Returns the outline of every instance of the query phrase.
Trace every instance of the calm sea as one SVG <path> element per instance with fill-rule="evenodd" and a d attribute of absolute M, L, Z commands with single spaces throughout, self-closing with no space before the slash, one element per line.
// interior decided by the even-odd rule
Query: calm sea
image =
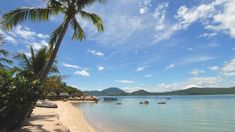
<path fill-rule="evenodd" d="M 97 104 L 86 103 L 82 104 L 77 104 L 77 107 L 81 108 L 84 112 L 87 119 L 93 126 L 95 128 L 100 132 L 235 132 L 235 95 L 215 95 L 211 96 L 166 96 L 172 98 L 168 100 L 164 97 L 151 96 L 145 97 L 118 97 L 118 101 L 114 102 L 100 102 Z M 149 101 L 148 105 L 138 104 L 142 101 Z M 165 101 L 167 104 L 158 104 L 159 101 Z M 115 104 L 118 102 L 123 103 L 120 105 Z"/>

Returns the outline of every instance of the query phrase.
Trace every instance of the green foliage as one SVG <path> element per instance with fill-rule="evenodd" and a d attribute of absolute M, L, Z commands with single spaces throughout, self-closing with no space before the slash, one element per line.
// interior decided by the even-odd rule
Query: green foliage
<path fill-rule="evenodd" d="M 38 81 L 34 81 L 32 82 L 23 77 L 18 76 L 14 77 L 12 77 L 12 73 L 9 71 L 5 71 L 7 70 L 0 69 L 0 99 L 1 97 L 0 104 L 0 131 L 3 130 L 8 130 L 13 129 L 21 125 L 22 123 L 29 114 L 31 111 L 35 103 L 41 95 L 42 91 L 40 87 L 40 83 Z"/>
<path fill-rule="evenodd" d="M 62 81 L 62 77 L 60 76 L 50 76 L 52 77 L 48 77 L 48 78 L 44 83 L 43 85 L 44 93 L 45 96 L 51 93 L 57 93 L 55 94 L 59 95 L 59 93 L 63 92 L 64 83 Z"/>
<path fill-rule="evenodd" d="M 59 12 L 60 11 L 54 8 L 21 8 L 17 8 L 19 9 L 15 9 L 2 16 L 2 20 L 1 23 L 2 27 L 6 29 L 6 30 L 10 30 L 19 23 L 23 21 L 29 20 L 34 21 L 47 21 L 51 15 L 57 15 Z"/>
<path fill-rule="evenodd" d="M 78 89 L 71 86 L 64 86 L 63 91 L 64 93 L 68 93 L 69 95 L 79 97 L 85 94 L 80 90 L 78 90 Z"/>
<path fill-rule="evenodd" d="M 67 93 L 72 96 L 82 96 L 83 94 L 84 93 L 76 88 L 70 86 L 66 86 L 66 85 L 63 81 L 61 76 L 52 76 L 48 78 L 43 85 L 44 92 L 44 96 L 51 95 L 53 93 L 57 95 L 60 95 L 60 93 Z"/>
<path fill-rule="evenodd" d="M 1 34 L 0 37 L 0 69 L 7 68 L 8 68 L 8 66 L 4 64 L 12 64 L 12 61 L 10 59 L 6 58 L 9 54 L 10 53 L 6 50 L 2 48 L 1 48 L 3 44 L 3 40 Z"/>
<path fill-rule="evenodd" d="M 38 79 L 43 70 L 45 69 L 49 60 L 50 56 L 49 52 L 48 52 L 46 47 L 39 49 L 39 51 L 35 52 L 31 46 L 30 49 L 30 57 L 27 57 L 25 53 L 21 52 L 18 52 L 16 56 L 13 58 L 17 58 L 15 59 L 19 60 L 20 66 L 19 70 L 18 68 L 19 74 L 23 76 L 32 79 L 30 80 Z M 59 72 L 56 65 L 55 65 L 56 63 L 55 62 L 50 71 L 52 73 L 57 73 Z"/>

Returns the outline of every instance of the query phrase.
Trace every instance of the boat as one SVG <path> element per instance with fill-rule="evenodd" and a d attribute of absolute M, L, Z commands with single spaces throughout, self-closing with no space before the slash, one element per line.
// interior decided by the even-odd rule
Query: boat
<path fill-rule="evenodd" d="M 50 108 L 57 108 L 58 107 L 57 104 L 49 102 L 50 101 L 44 100 L 46 101 L 38 101 L 35 106 L 37 107 Z"/>
<path fill-rule="evenodd" d="M 115 104 L 120 105 L 123 104 L 119 102 Z"/>
<path fill-rule="evenodd" d="M 158 102 L 158 104 L 166 104 L 166 102 Z"/>

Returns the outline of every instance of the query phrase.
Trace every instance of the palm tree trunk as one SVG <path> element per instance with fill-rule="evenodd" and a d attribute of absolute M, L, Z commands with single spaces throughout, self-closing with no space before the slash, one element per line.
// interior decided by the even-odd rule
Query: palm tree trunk
<path fill-rule="evenodd" d="M 45 80 L 45 79 L 51 68 L 54 62 L 58 51 L 62 41 L 68 28 L 68 27 L 70 20 L 71 19 L 66 19 L 66 21 L 63 29 L 62 32 L 57 41 L 54 49 L 53 50 L 52 54 L 46 68 L 42 74 L 41 73 L 40 79 L 41 81 Z"/>

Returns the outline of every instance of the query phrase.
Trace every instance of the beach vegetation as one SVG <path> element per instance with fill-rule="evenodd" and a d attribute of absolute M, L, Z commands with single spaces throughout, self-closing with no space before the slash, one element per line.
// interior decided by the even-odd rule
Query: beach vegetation
<path fill-rule="evenodd" d="M 14 74 L 9 70 L 0 69 L 0 99 L 1 97 L 0 104 L 0 131 L 6 131 L 14 129 L 21 126 L 25 119 L 27 118 L 34 106 L 34 102 L 36 102 L 41 95 L 42 94 L 42 90 L 40 87 L 40 82 L 35 80 L 36 81 L 31 81 L 26 78 L 22 76 L 14 76 Z"/>
<path fill-rule="evenodd" d="M 17 69 L 18 74 L 23 76 L 31 80 L 35 80 L 39 79 L 40 75 L 46 67 L 50 57 L 50 52 L 48 52 L 47 47 L 44 47 L 40 49 L 36 52 L 31 45 L 30 50 L 30 55 L 26 55 L 24 52 L 17 52 L 17 54 L 14 58 L 18 60 L 19 62 L 19 66 Z M 59 71 L 56 65 L 56 60 L 50 70 L 50 73 L 59 73 Z"/>

